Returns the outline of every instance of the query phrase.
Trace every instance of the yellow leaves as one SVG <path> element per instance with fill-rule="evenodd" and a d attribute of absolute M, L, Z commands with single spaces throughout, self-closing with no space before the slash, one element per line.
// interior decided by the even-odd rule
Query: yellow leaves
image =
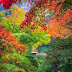
<path fill-rule="evenodd" d="M 36 49 L 37 47 L 42 45 L 42 43 L 40 42 L 36 42 L 38 43 L 33 44 L 32 49 L 32 51 L 38 51 Z"/>
<path fill-rule="evenodd" d="M 37 47 L 40 45 L 41 47 L 42 43 L 40 42 L 37 42 L 37 43 L 33 45 Z"/>
<path fill-rule="evenodd" d="M 3 25 L 7 28 L 6 29 L 10 28 L 8 29 L 13 29 L 15 25 L 20 26 L 20 25 L 25 18 L 25 15 L 26 11 L 24 11 L 23 7 L 20 8 L 16 5 L 12 5 L 14 6 L 10 9 L 8 10 L 11 10 L 11 15 L 7 15 L 7 18 L 4 14 L 4 16 L 2 15 L 3 17 L 2 16 L 3 21 L 2 19 L 1 24 L 5 24 Z M 1 14 L 5 13 L 2 11 L 0 14 Z M 3 13 L 2 13 L 2 12 L 3 12 Z"/>
<path fill-rule="evenodd" d="M 17 10 L 18 8 L 19 7 L 15 4 L 16 5 L 13 5 L 14 10 Z"/>
<path fill-rule="evenodd" d="M 35 50 L 35 47 L 32 47 L 32 52 L 36 51 Z"/>
<path fill-rule="evenodd" d="M 34 21 L 32 21 L 31 23 L 33 26 L 34 22 Z"/>
<path fill-rule="evenodd" d="M 12 48 L 13 53 L 16 49 L 14 48 Z"/>
<path fill-rule="evenodd" d="M 48 34 L 46 35 L 42 36 L 48 38 L 50 37 L 50 34 Z"/>
<path fill-rule="evenodd" d="M 0 16 L 5 16 L 5 11 L 0 11 Z"/>
<path fill-rule="evenodd" d="M 20 68 L 16 68 L 14 69 L 13 70 L 13 71 L 18 72 L 18 71 L 25 72 L 26 72 L 24 69 Z"/>
<path fill-rule="evenodd" d="M 22 14 L 23 13 L 25 14 L 27 11 L 24 10 L 24 7 L 19 8 L 17 5 L 13 5 L 13 8 L 11 9 L 12 13 L 18 12 L 18 15 L 19 13 Z M 21 12 L 21 13 L 20 12 Z"/>

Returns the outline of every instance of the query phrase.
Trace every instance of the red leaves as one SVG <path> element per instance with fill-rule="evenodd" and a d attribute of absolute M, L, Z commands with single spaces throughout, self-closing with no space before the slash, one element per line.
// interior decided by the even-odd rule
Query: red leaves
<path fill-rule="evenodd" d="M 65 56 L 65 61 L 67 59 Z"/>
<path fill-rule="evenodd" d="M 0 3 L 3 3 L 3 6 L 7 9 L 9 9 L 12 4 L 17 2 L 17 0 L 1 0 Z"/>
<path fill-rule="evenodd" d="M 20 26 L 22 29 L 24 24 L 25 25 L 31 24 L 30 23 L 32 19 L 35 15 L 35 11 L 37 10 L 36 7 L 41 7 L 42 4 L 47 3 L 48 0 L 37 0 L 36 2 L 35 0 L 35 5 L 37 6 L 35 6 L 29 10 L 29 12 L 27 14 L 26 18 L 21 25 L 23 26 Z M 29 0 L 29 1 L 30 1 L 31 0 Z"/>
<path fill-rule="evenodd" d="M 66 24 L 65 20 L 60 20 L 59 23 L 60 21 L 60 25 L 65 25 Z"/>
<path fill-rule="evenodd" d="M 30 2 L 30 0 L 27 1 Z"/>
<path fill-rule="evenodd" d="M 15 3 L 18 1 L 16 0 L 10 0 Z"/>
<path fill-rule="evenodd" d="M 20 28 L 23 28 L 23 25 L 21 23 Z"/>
<path fill-rule="evenodd" d="M 35 7 L 42 7 L 40 6 L 47 3 L 48 5 L 47 9 L 49 9 L 53 11 L 54 10 L 55 10 L 55 14 L 53 16 L 53 20 L 54 18 L 59 12 L 58 10 L 61 6 L 61 3 L 60 5 L 56 7 L 56 6 L 58 2 L 59 4 L 60 0 L 57 1 L 53 0 L 47 1 L 49 0 L 36 0 L 35 2 L 35 6 L 29 10 L 28 14 L 27 12 L 27 16 L 25 20 L 26 21 L 23 21 L 22 25 L 21 23 L 22 26 L 19 27 L 23 28 L 23 25 L 26 25 L 30 24 L 30 23 L 32 19 L 32 18 L 36 16 L 35 13 L 35 11 L 38 9 Z M 30 1 L 31 0 L 29 0 L 29 1 Z M 46 8 L 46 7 L 45 6 L 45 8 Z M 55 9 L 56 8 L 56 11 Z"/>
<path fill-rule="evenodd" d="M 62 18 L 67 22 L 72 21 L 72 10 L 71 9 L 65 12 L 67 13 L 63 15 L 65 16 Z"/>
<path fill-rule="evenodd" d="M 47 27 L 44 27 L 45 32 L 47 29 Z"/>
<path fill-rule="evenodd" d="M 23 22 L 20 26 L 20 28 L 23 28 L 24 24 L 26 27 L 29 23 L 30 24 L 32 17 L 31 15 L 27 15 L 26 20 L 25 18 L 25 22 L 24 20 Z"/>

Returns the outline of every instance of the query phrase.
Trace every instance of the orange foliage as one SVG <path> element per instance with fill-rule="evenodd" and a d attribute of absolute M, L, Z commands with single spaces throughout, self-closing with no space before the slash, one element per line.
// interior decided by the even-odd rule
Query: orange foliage
<path fill-rule="evenodd" d="M 72 17 L 71 13 L 72 15 L 72 10 L 69 10 L 67 11 L 66 12 L 62 17 L 58 17 L 58 19 L 56 18 L 52 20 L 48 23 L 50 23 L 50 25 L 48 25 L 49 33 L 53 36 L 51 37 L 55 37 L 59 36 L 61 38 L 65 37 L 65 38 L 71 35 L 72 33 L 72 26 L 71 28 L 72 25 L 70 25 L 70 26 L 65 24 L 70 23 L 68 22 L 72 21 L 71 19 Z"/>
<path fill-rule="evenodd" d="M 32 21 L 33 17 L 36 17 L 36 15 L 35 11 L 39 10 L 36 8 L 41 8 L 43 4 L 44 8 L 44 9 L 48 9 L 49 13 L 50 12 L 54 11 L 54 15 L 52 16 L 51 17 L 52 21 L 51 19 L 49 22 L 51 24 L 46 27 L 44 24 L 41 23 L 38 25 L 42 27 L 41 30 L 45 30 L 46 32 L 47 28 L 49 32 L 47 32 L 53 36 L 51 37 L 60 37 L 61 38 L 70 36 L 72 33 L 72 28 L 70 27 L 68 26 L 70 25 L 65 25 L 69 22 L 72 21 L 72 11 L 70 8 L 69 10 L 70 7 L 66 9 L 68 10 L 66 12 L 64 11 L 68 6 L 65 7 L 66 3 L 67 5 L 67 3 L 72 4 L 70 3 L 71 1 L 70 2 L 66 0 L 37 0 L 35 3 L 35 4 L 29 11 L 26 16 L 25 22 L 24 20 L 20 27 L 23 28 L 25 24 L 26 26 L 31 24 L 29 23 Z M 33 26 L 32 29 L 35 29 Z M 64 12 L 66 13 L 64 14 L 62 14 Z M 41 18 L 40 20 L 42 20 Z"/>
<path fill-rule="evenodd" d="M 22 52 L 25 51 L 25 46 L 24 45 L 20 43 L 18 39 L 15 39 L 17 38 L 11 35 L 11 32 L 8 31 L 3 28 L 2 27 L 0 24 L 0 41 L 2 42 L 2 46 L 0 49 L 1 52 L 1 48 L 3 48 L 3 47 L 5 44 L 8 49 L 9 47 L 9 50 L 13 50 L 10 48 L 14 48 Z"/>

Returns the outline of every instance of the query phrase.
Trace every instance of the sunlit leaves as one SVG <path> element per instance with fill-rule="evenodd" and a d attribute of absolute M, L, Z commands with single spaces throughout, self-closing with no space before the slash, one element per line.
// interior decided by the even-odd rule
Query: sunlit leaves
<path fill-rule="evenodd" d="M 11 30 L 9 31 L 14 32 L 19 29 L 19 26 L 21 22 L 25 19 L 25 15 L 26 11 L 23 11 L 25 10 L 21 7 L 20 9 L 17 5 L 14 5 L 12 9 L 10 9 L 11 13 L 11 15 L 10 15 L 5 16 L 3 13 L 5 11 L 1 11 L 0 15 L 1 14 L 2 15 L 1 19 L 2 17 L 2 21 L 0 22 L 2 26 L 3 25 L 4 26 L 6 30 Z"/>
<path fill-rule="evenodd" d="M 33 47 L 31 48 L 37 48 L 37 47 L 42 45 L 45 44 L 45 45 L 49 43 L 50 41 L 50 35 L 46 33 L 48 32 L 41 31 L 41 28 L 39 26 L 38 28 L 33 31 L 35 32 L 31 31 L 29 33 L 29 29 L 28 32 L 17 33 L 13 33 L 13 35 L 20 39 L 21 43 L 25 44 L 27 48 Z"/>

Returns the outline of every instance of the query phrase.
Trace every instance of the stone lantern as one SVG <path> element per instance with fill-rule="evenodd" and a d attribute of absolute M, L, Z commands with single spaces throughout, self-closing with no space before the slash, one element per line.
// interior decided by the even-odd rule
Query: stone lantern
<path fill-rule="evenodd" d="M 39 52 L 31 52 L 32 56 L 35 58 L 36 58 L 36 54 Z"/>

